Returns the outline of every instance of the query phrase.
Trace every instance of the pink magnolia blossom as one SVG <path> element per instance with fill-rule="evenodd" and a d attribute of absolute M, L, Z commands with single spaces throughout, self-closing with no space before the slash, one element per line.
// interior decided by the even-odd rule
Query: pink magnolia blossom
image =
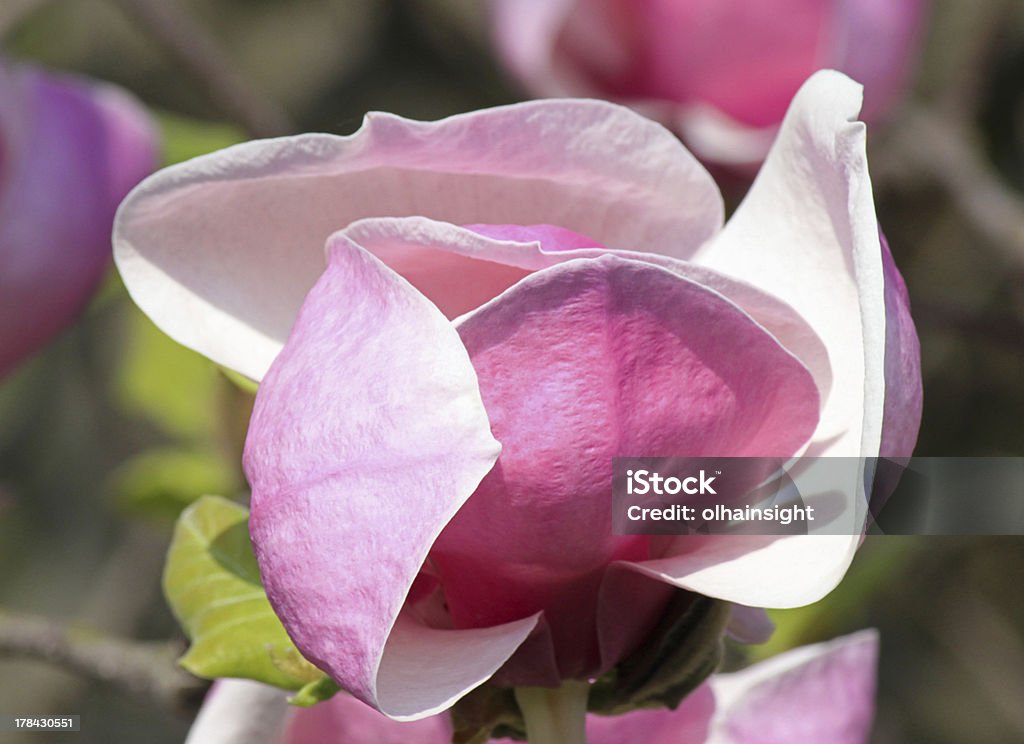
<path fill-rule="evenodd" d="M 676 710 L 642 710 L 614 717 L 588 715 L 587 734 L 589 744 L 789 744 L 800 742 L 839 744 L 861 744 L 867 740 L 873 716 L 877 638 L 873 631 L 865 631 L 827 643 L 796 649 L 736 673 L 715 675 L 685 699 Z M 446 714 L 411 722 L 395 722 L 343 694 L 308 709 L 289 708 L 281 691 L 250 681 L 226 680 L 218 682 L 197 718 L 186 744 L 429 744 L 449 744 L 453 728 Z"/>
<path fill-rule="evenodd" d="M 728 164 L 757 163 L 763 158 L 792 96 L 810 73 L 823 68 L 839 69 L 865 84 L 864 119 L 874 122 L 894 104 L 905 86 L 928 0 L 492 0 L 493 35 L 502 60 L 533 94 L 544 96 L 586 96 L 629 102 L 677 129 L 701 158 Z"/>
<path fill-rule="evenodd" d="M 546 685 L 602 673 L 638 647 L 677 588 L 753 607 L 790 607 L 817 601 L 840 581 L 858 544 L 859 525 L 845 535 L 647 538 L 611 534 L 611 457 L 645 454 L 873 456 L 911 452 L 921 411 L 917 343 L 902 283 L 880 238 L 865 157 L 859 86 L 836 72 L 822 72 L 800 90 L 753 190 L 726 226 L 715 182 L 666 129 L 616 104 L 579 100 L 532 102 L 423 123 L 375 113 L 353 136 L 310 135 L 244 144 L 167 169 L 145 181 L 124 202 L 115 229 L 115 255 L 131 296 L 170 336 L 261 383 L 246 445 L 245 468 L 253 489 L 250 529 L 269 599 L 301 652 L 359 698 L 398 720 L 435 714 L 498 672 L 503 685 Z M 850 487 L 863 499 L 864 472 L 850 474 Z"/>
<path fill-rule="evenodd" d="M 131 96 L 112 86 L 61 75 L 52 75 L 28 66 L 5 67 L 0 59 L 0 378 L 61 330 L 80 312 L 102 277 L 111 257 L 110 231 L 117 206 L 131 188 L 156 167 L 155 134 L 146 113 Z"/>

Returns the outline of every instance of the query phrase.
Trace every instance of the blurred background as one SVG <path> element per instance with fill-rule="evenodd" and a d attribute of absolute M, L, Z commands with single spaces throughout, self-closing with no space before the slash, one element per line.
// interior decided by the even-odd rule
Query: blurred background
<path fill-rule="evenodd" d="M 26 614 L 101 632 L 172 659 L 184 644 L 160 595 L 160 572 L 174 516 L 200 493 L 245 494 L 238 460 L 251 398 L 210 363 L 170 342 L 133 308 L 113 271 L 81 320 L 0 384 L 0 636 Z M 0 41 L 4 56 L 108 80 L 129 89 L 155 113 L 163 135 L 163 163 L 172 163 L 246 138 L 302 131 L 353 132 L 370 109 L 426 119 L 519 100 L 525 96 L 494 58 L 482 2 L 453 0 L 1 0 Z M 868 138 L 878 214 L 908 286 L 922 345 L 925 405 L 917 455 L 1024 455 L 1024 4 L 1014 0 L 935 1 L 908 97 Z M 779 628 L 770 643 L 733 653 L 759 659 L 793 646 L 873 625 L 882 631 L 882 649 L 875 742 L 1024 742 L 1024 537 L 872 537 L 867 540 L 846 579 L 831 596 L 811 607 L 774 614 Z M 82 714 L 81 733 L 8 735 L 10 742 L 181 742 L 194 712 L 195 691 L 180 690 L 177 677 L 134 689 L 75 672 L 75 660 L 14 659 L 0 640 L 0 711 L 23 714 Z M 727 179 L 732 206 L 743 192 L 742 179 Z M 45 627 L 38 656 L 47 657 Z"/>

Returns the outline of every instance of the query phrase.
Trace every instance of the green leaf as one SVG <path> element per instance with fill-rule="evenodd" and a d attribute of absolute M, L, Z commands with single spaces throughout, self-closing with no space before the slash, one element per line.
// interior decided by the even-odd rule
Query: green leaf
<path fill-rule="evenodd" d="M 237 387 L 243 391 L 250 394 L 255 395 L 258 390 L 258 383 L 255 381 L 235 371 L 222 366 L 221 370 L 225 377 Z"/>
<path fill-rule="evenodd" d="M 151 449 L 133 457 L 118 468 L 112 476 L 111 487 L 116 505 L 125 511 L 141 514 L 177 518 L 183 509 L 205 493 L 232 493 L 239 488 L 238 474 L 222 455 L 207 449 L 185 449 L 172 447 Z"/>
<path fill-rule="evenodd" d="M 849 631 L 865 621 L 862 615 L 882 589 L 897 582 L 903 573 L 914 565 L 913 557 L 925 549 L 924 542 L 891 536 L 868 536 L 840 585 L 826 597 L 812 604 L 797 608 L 782 610 L 769 610 L 769 614 L 776 625 L 776 631 L 766 643 L 748 647 L 747 652 L 752 661 L 761 661 L 798 646 L 821 641 Z"/>
<path fill-rule="evenodd" d="M 164 152 L 163 162 L 165 166 L 184 161 L 243 141 L 247 138 L 241 130 L 233 126 L 221 123 L 204 121 L 162 111 L 155 114 L 162 132 Z"/>
<path fill-rule="evenodd" d="M 289 703 L 298 707 L 309 707 L 332 697 L 342 689 L 333 679 L 324 675 L 319 679 L 305 685 L 294 695 L 288 699 Z"/>
<path fill-rule="evenodd" d="M 216 366 L 211 362 L 171 340 L 139 311 L 133 310 L 128 320 L 125 355 L 118 369 L 116 393 L 119 404 L 127 412 L 142 415 L 155 423 L 166 433 L 177 437 L 193 439 L 208 439 L 216 430 L 216 414 L 219 402 L 218 391 L 221 383 Z"/>
<path fill-rule="evenodd" d="M 326 692 L 329 687 L 322 672 L 301 656 L 273 611 L 262 587 L 247 528 L 248 512 L 244 507 L 220 497 L 204 496 L 183 512 L 177 524 L 169 551 L 163 579 L 164 592 L 172 609 L 193 644 L 179 663 L 190 672 L 204 678 L 233 677 L 248 678 L 290 690 L 300 690 L 305 699 Z M 315 688 L 306 691 L 311 682 Z"/>

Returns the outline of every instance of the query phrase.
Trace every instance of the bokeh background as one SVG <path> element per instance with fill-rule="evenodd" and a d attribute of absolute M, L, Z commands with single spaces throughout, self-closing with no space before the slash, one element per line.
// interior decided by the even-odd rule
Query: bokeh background
<path fill-rule="evenodd" d="M 160 571 L 174 516 L 190 500 L 207 491 L 245 497 L 238 462 L 251 398 L 208 362 L 168 341 L 134 308 L 113 272 L 81 321 L 0 385 L 0 625 L 30 615 L 101 632 L 173 658 L 184 642 L 160 595 Z M 158 115 L 167 164 L 254 136 L 303 131 L 353 132 L 369 109 L 428 119 L 523 98 L 493 59 L 481 2 L 454 0 L 1 0 L 0 43 L 5 55 L 116 82 L 133 92 Z M 1024 455 L 1024 4 L 1016 0 L 936 0 L 910 96 L 886 125 L 870 130 L 869 147 L 879 216 L 907 282 L 922 343 L 925 405 L 918 455 Z M 882 649 L 875 742 L 1024 742 L 1024 537 L 872 537 L 867 540 L 845 581 L 831 596 L 811 607 L 774 614 L 779 628 L 768 645 L 730 651 L 731 664 L 871 625 L 882 630 Z M 40 660 L 16 659 L 0 645 L 0 711 L 22 714 L 82 714 L 80 734 L 7 734 L 10 742 L 181 742 L 194 712 L 189 697 L 123 687 Z M 733 205 L 743 186 L 729 184 Z"/>

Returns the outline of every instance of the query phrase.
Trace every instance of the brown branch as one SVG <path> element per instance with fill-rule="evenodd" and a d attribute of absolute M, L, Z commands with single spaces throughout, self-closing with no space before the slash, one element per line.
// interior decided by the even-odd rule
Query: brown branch
<path fill-rule="evenodd" d="M 38 616 L 16 615 L 0 612 L 0 657 L 17 658 L 43 661 L 94 679 L 114 685 L 135 695 L 147 698 L 174 712 L 194 710 L 196 704 L 208 687 L 208 683 L 189 674 L 176 665 L 176 659 L 182 650 L 178 644 L 166 642 L 141 642 L 104 636 L 91 631 L 71 628 L 59 622 Z"/>
<path fill-rule="evenodd" d="M 936 183 L 946 191 L 955 206 L 978 232 L 988 240 L 1004 259 L 1018 270 L 1024 270 L 1024 199 L 1001 180 L 971 137 L 969 130 L 933 109 L 911 109 L 897 125 L 887 145 L 879 172 L 883 180 L 901 181 L 908 175 L 918 178 L 922 176 Z"/>
<path fill-rule="evenodd" d="M 109 634 L 131 636 L 142 618 L 149 610 L 159 589 L 159 578 L 166 551 L 166 537 L 156 533 L 146 525 L 131 525 L 118 546 L 100 568 L 87 597 L 69 621 L 72 626 L 102 628 Z M 0 687 L 0 696 L 11 710 L 32 708 L 41 711 L 58 711 L 79 695 L 85 683 L 84 678 L 70 679 L 56 667 L 37 665 L 20 673 L 17 685 L 3 677 Z"/>
<path fill-rule="evenodd" d="M 111 0 L 127 14 L 148 30 L 180 67 L 202 85 L 209 101 L 221 110 L 222 114 L 240 126 L 252 137 L 269 137 L 290 133 L 293 128 L 284 110 L 250 85 L 208 31 L 178 6 L 178 0 Z"/>

